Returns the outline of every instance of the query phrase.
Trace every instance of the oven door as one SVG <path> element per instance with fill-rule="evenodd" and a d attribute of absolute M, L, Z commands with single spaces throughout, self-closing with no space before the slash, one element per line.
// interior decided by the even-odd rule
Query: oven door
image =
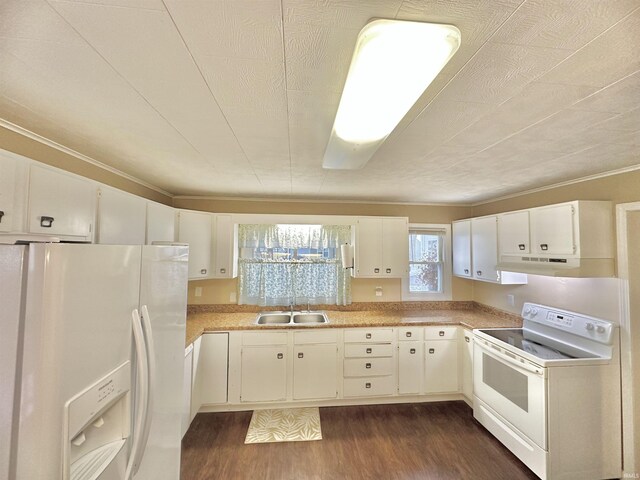
<path fill-rule="evenodd" d="M 484 402 L 500 416 L 536 444 L 543 449 L 547 450 L 546 441 L 546 369 L 530 362 L 486 340 L 476 336 L 474 346 L 474 395 Z"/>

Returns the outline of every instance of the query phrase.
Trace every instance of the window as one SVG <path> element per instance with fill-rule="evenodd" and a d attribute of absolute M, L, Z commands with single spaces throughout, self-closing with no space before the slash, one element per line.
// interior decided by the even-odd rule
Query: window
<path fill-rule="evenodd" d="M 410 224 L 409 229 L 409 261 L 408 278 L 403 278 L 403 300 L 451 300 L 451 266 L 449 258 L 450 244 L 450 225 L 436 225 Z"/>
<path fill-rule="evenodd" d="M 351 237 L 350 226 L 312 225 L 280 225 L 239 225 L 238 231 L 240 254 L 239 264 L 238 299 L 239 304 L 250 304 L 267 306 L 282 306 L 292 304 L 350 304 L 350 273 L 342 268 L 339 252 L 341 243 L 348 243 Z"/>

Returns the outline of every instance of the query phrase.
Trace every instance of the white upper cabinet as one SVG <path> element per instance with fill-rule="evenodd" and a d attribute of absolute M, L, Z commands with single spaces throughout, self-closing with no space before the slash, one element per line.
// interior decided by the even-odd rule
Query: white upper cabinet
<path fill-rule="evenodd" d="M 24 231 L 24 221 L 26 212 L 28 167 L 26 163 L 8 152 L 0 151 L 0 233 L 19 232 Z"/>
<path fill-rule="evenodd" d="M 531 250 L 529 219 L 530 216 L 529 211 L 519 211 L 503 214 L 498 216 L 499 251 L 504 254 L 528 254 Z"/>
<path fill-rule="evenodd" d="M 214 240 L 215 244 L 214 251 L 214 269 L 213 276 L 217 278 L 233 278 L 237 277 L 237 259 L 238 255 L 237 234 L 237 226 L 233 222 L 232 215 L 222 214 L 218 214 L 214 216 Z"/>
<path fill-rule="evenodd" d="M 102 244 L 137 245 L 145 244 L 146 210 L 146 199 L 112 188 L 100 186 L 98 196 L 97 237 L 97 243 Z"/>
<path fill-rule="evenodd" d="M 180 210 L 178 216 L 178 242 L 189 244 L 189 264 L 188 269 L 189 275 L 189 279 L 208 278 L 212 276 L 211 272 L 212 236 L 212 215 L 208 213 Z"/>
<path fill-rule="evenodd" d="M 408 266 L 408 219 L 403 217 L 362 217 L 357 219 L 355 238 L 355 264 L 354 277 L 387 277 L 394 278 L 406 276 Z"/>
<path fill-rule="evenodd" d="M 88 242 L 93 240 L 93 225 L 95 216 L 96 196 L 97 187 L 94 182 L 48 168 L 32 165 L 30 169 L 29 190 L 28 225 L 28 232 L 36 234 L 42 234 L 60 237 L 65 240 Z"/>
<path fill-rule="evenodd" d="M 531 215 L 532 229 L 534 237 L 534 244 L 533 251 L 537 254 L 562 255 L 571 255 L 575 254 L 577 249 L 574 228 L 574 217 L 575 209 L 572 204 L 561 204 L 548 207 L 539 208 L 531 210 Z"/>
<path fill-rule="evenodd" d="M 453 274 L 457 276 L 472 278 L 471 267 L 471 220 L 463 220 L 452 223 L 452 239 L 453 261 Z"/>
<path fill-rule="evenodd" d="M 146 244 L 150 245 L 156 242 L 175 242 L 176 238 L 175 225 L 175 220 L 176 214 L 173 208 L 159 203 L 147 201 L 147 208 L 146 237 Z"/>

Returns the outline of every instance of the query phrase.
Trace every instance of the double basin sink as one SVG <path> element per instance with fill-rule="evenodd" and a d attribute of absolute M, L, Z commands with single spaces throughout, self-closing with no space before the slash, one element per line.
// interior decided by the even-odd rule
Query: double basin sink
<path fill-rule="evenodd" d="M 321 312 L 306 312 L 295 311 L 291 312 L 268 312 L 260 313 L 256 321 L 257 325 L 312 325 L 325 324 L 329 323 L 328 319 L 325 313 Z"/>

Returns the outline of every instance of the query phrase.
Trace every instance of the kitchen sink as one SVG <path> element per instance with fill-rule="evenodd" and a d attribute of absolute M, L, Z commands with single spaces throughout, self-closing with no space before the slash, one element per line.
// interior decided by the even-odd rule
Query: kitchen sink
<path fill-rule="evenodd" d="M 293 312 L 263 312 L 258 315 L 256 322 L 259 325 L 310 325 L 327 324 L 329 321 L 325 313 L 321 312 L 305 312 L 295 311 Z"/>

